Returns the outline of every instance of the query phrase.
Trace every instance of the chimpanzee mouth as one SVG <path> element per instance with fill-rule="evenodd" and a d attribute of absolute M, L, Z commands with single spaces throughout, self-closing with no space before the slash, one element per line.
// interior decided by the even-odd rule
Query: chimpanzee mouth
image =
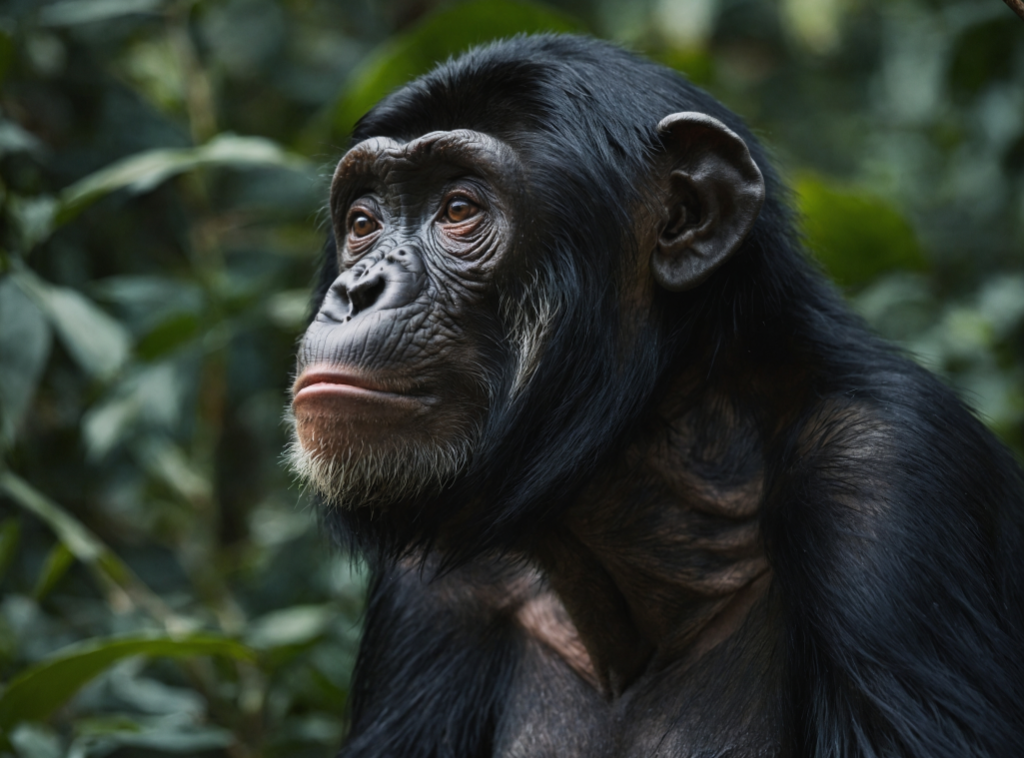
<path fill-rule="evenodd" d="M 294 384 L 292 390 L 292 404 L 297 407 L 301 404 L 320 402 L 343 401 L 347 399 L 373 402 L 422 403 L 424 399 L 412 395 L 406 387 L 395 387 L 367 377 L 361 373 L 348 370 L 314 366 L 303 371 Z"/>

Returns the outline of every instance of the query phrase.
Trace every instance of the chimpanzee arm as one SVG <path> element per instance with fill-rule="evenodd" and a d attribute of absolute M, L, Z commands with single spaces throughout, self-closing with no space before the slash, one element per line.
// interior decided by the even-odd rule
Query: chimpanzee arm
<path fill-rule="evenodd" d="M 867 756 L 908 756 L 933 758 L 1019 756 L 1023 720 L 1024 676 L 1020 578 L 1013 573 L 1021 546 L 1020 479 L 1007 453 L 937 381 L 920 375 L 911 383 L 896 377 L 868 404 L 839 406 L 815 413 L 789 442 L 788 464 L 781 463 L 765 515 L 765 535 L 787 615 L 792 702 L 790 730 L 792 755 Z"/>
<path fill-rule="evenodd" d="M 388 757 L 393 758 L 473 758 L 491 755 L 494 733 L 514 670 L 519 647 L 512 624 L 497 605 L 481 601 L 481 594 L 492 591 L 467 579 L 463 571 L 434 578 L 432 570 L 400 565 L 378 575 L 372 584 L 363 639 L 355 670 L 351 704 L 351 732 L 338 758 Z"/>

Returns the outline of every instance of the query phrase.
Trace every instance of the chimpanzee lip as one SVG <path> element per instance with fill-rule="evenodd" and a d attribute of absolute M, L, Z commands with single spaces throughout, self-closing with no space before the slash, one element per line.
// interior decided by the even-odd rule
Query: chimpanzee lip
<path fill-rule="evenodd" d="M 303 371 L 297 379 L 293 387 L 293 395 L 296 395 L 304 389 L 315 384 L 328 384 L 347 385 L 360 388 L 381 391 L 379 385 L 354 372 L 344 370 L 321 368 L 312 368 Z"/>
<path fill-rule="evenodd" d="M 322 367 L 314 366 L 303 371 L 294 384 L 292 390 L 293 404 L 305 397 L 311 398 L 315 395 L 334 395 L 356 397 L 362 396 L 367 398 L 375 396 L 383 400 L 390 398 L 395 400 L 408 398 L 409 394 L 398 388 L 386 385 L 361 373 L 342 368 Z"/>

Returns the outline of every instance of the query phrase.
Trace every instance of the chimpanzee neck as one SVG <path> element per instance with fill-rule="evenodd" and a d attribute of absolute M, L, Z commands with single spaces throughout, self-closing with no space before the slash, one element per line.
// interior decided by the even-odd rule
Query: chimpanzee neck
<path fill-rule="evenodd" d="M 776 425 L 769 420 L 748 415 L 740 398 L 753 394 L 756 388 L 712 387 L 694 371 L 680 376 L 618 461 L 596 479 L 566 511 L 561 528 L 539 551 L 539 560 L 556 592 L 560 595 L 591 657 L 597 676 L 613 696 L 620 693 L 639 677 L 700 660 L 729 639 L 763 626 L 755 620 L 770 612 L 767 594 L 771 576 L 758 526 L 764 479 L 765 430 Z M 728 372 L 732 376 L 757 377 L 755 371 Z"/>

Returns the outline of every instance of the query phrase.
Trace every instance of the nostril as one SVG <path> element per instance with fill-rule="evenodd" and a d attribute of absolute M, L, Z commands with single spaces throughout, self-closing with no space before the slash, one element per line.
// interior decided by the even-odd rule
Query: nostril
<path fill-rule="evenodd" d="M 381 296 L 384 292 L 386 284 L 385 278 L 378 276 L 369 281 L 364 280 L 350 288 L 348 293 L 351 306 L 350 313 L 351 317 L 372 306 Z"/>
<path fill-rule="evenodd" d="M 404 246 L 388 253 L 385 257 L 385 260 L 390 263 L 394 263 L 401 259 L 405 259 L 408 255 L 408 252 Z"/>

